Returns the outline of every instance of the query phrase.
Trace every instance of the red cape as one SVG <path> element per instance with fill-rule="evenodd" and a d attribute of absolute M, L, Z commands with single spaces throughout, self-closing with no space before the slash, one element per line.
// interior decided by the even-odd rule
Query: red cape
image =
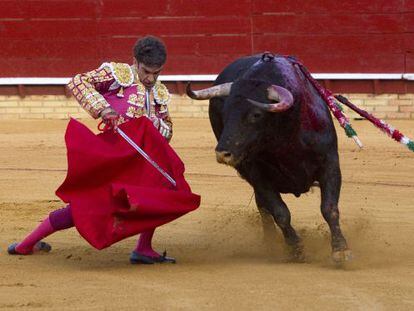
<path fill-rule="evenodd" d="M 184 164 L 168 143 L 157 131 L 147 118 L 143 117 L 122 124 L 120 128 L 177 182 L 175 187 L 118 134 L 110 131 L 96 135 L 85 126 L 72 118 L 67 127 L 65 138 L 67 148 L 68 170 L 66 179 L 60 187 L 56 190 L 56 194 L 65 202 L 70 203 L 75 226 L 81 235 L 93 246 L 98 249 L 103 249 L 122 239 L 159 226 L 169 222 L 197 208 L 200 203 L 200 196 L 192 193 L 190 188 L 184 177 Z"/>

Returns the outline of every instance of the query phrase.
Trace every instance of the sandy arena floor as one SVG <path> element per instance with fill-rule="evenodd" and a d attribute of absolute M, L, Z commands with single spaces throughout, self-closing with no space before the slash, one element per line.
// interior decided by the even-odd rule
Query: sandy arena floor
<path fill-rule="evenodd" d="M 214 153 L 215 142 L 207 119 L 176 119 L 173 145 L 186 164 L 186 175 L 194 192 L 201 194 L 202 202 L 200 209 L 158 229 L 155 241 L 156 249 L 166 250 L 180 261 L 175 265 L 131 266 L 127 260 L 135 242 L 135 237 L 123 241 L 103 251 L 94 250 L 72 229 L 58 233 L 46 239 L 54 247 L 50 254 L 27 256 L 10 256 L 6 254 L 7 244 L 20 239 L 51 211 L 63 205 L 53 193 L 66 175 L 66 158 L 63 137 L 67 121 L 1 121 L 0 129 L 0 309 L 5 310 L 309 310 L 414 310 L 414 153 L 388 138 L 366 121 L 353 122 L 366 148 L 362 151 L 338 129 L 343 177 L 343 184 L 340 203 L 342 228 L 354 253 L 354 261 L 343 267 L 336 267 L 331 263 L 328 228 L 319 211 L 319 189 L 297 199 L 291 195 L 284 196 L 290 208 L 294 225 L 303 239 L 307 256 L 307 263 L 288 263 L 280 232 L 276 237 L 272 251 L 263 243 L 261 225 L 250 187 L 238 177 L 234 170 L 216 163 Z M 408 136 L 414 137 L 414 121 L 395 121 L 390 122 Z M 94 128 L 94 121 L 87 120 L 87 124 Z"/>

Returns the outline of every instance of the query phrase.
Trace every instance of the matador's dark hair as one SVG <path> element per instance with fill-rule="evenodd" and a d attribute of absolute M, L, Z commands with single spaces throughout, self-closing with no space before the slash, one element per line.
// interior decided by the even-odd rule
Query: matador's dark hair
<path fill-rule="evenodd" d="M 134 56 L 139 63 L 143 63 L 147 66 L 154 67 L 160 67 L 165 64 L 167 56 L 165 44 L 158 38 L 154 36 L 148 35 L 138 40 L 133 48 Z"/>

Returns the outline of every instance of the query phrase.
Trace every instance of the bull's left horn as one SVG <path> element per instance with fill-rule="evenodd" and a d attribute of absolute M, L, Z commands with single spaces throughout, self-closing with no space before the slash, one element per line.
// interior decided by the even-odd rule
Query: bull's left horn
<path fill-rule="evenodd" d="M 285 88 L 276 85 L 272 85 L 267 89 L 268 93 L 268 99 L 272 100 L 277 102 L 275 103 L 267 104 L 256 101 L 251 99 L 246 99 L 251 103 L 261 108 L 270 112 L 282 112 L 287 110 L 292 106 L 294 101 L 293 96 L 291 92 Z"/>
<path fill-rule="evenodd" d="M 228 96 L 230 92 L 231 88 L 232 82 L 228 82 L 211 87 L 196 91 L 191 90 L 191 85 L 189 82 L 187 85 L 186 92 L 189 97 L 193 99 L 199 100 L 203 100 L 212 98 L 213 97 L 217 97 Z"/>

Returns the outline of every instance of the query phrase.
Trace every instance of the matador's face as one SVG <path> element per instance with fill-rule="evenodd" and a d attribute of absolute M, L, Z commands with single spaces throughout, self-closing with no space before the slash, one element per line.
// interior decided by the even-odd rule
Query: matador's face
<path fill-rule="evenodd" d="M 138 77 L 141 83 L 148 89 L 152 88 L 155 84 L 157 80 L 159 75 L 163 68 L 163 66 L 159 67 L 156 67 L 148 66 L 142 63 L 136 63 Z"/>

